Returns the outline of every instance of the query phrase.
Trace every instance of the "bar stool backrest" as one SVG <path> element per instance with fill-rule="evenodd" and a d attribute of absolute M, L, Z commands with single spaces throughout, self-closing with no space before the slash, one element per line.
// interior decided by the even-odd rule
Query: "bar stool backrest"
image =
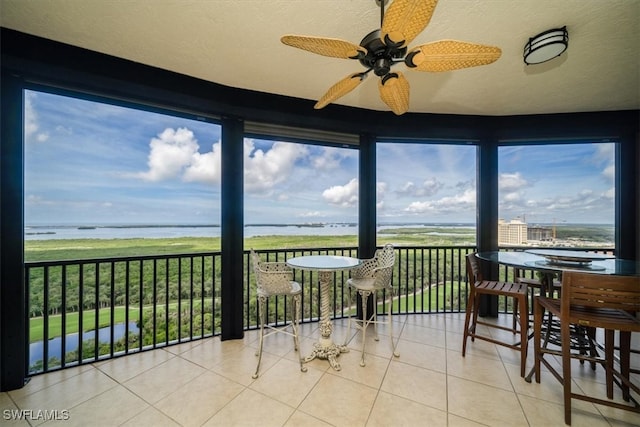
<path fill-rule="evenodd" d="M 285 262 L 265 262 L 261 261 L 257 253 L 251 250 L 251 255 L 253 267 L 256 279 L 258 293 L 266 296 L 275 295 L 286 295 L 290 293 L 292 289 L 293 271 Z"/>
<path fill-rule="evenodd" d="M 467 272 L 469 284 L 470 286 L 474 286 L 476 282 L 480 282 L 483 280 L 478 260 L 476 253 L 471 253 L 466 256 Z"/>
<path fill-rule="evenodd" d="M 577 306 L 595 308 L 620 309 L 632 313 L 640 312 L 640 278 L 633 276 L 607 275 L 568 271 L 564 271 L 562 277 L 562 289 L 561 302 L 563 310 L 569 310 L 571 306 Z"/>

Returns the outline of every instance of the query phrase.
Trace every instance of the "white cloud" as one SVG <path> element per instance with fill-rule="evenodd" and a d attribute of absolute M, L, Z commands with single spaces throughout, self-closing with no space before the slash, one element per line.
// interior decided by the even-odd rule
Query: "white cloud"
<path fill-rule="evenodd" d="M 131 174 L 124 174 L 124 176 L 139 178 L 146 181 L 155 182 L 173 179 L 178 179 L 188 182 L 199 182 L 211 184 L 220 183 L 221 148 L 219 142 L 214 143 L 210 152 L 200 153 L 198 142 L 193 132 L 185 127 L 176 129 L 167 128 L 149 142 L 150 150 L 147 163 L 148 171 Z"/>
<path fill-rule="evenodd" d="M 25 123 L 24 128 L 27 138 L 37 132 L 38 128 L 37 118 L 37 114 L 33 106 L 32 101 L 36 98 L 36 94 L 32 92 L 27 92 L 24 100 L 25 102 Z"/>
<path fill-rule="evenodd" d="M 342 152 L 338 149 L 334 147 L 326 147 L 322 152 L 321 156 L 316 156 L 312 161 L 314 169 L 320 171 L 333 170 L 339 168 L 341 165 L 341 161 L 344 157 L 344 149 Z"/>
<path fill-rule="evenodd" d="M 322 196 L 328 203 L 344 207 L 348 207 L 357 206 L 358 202 L 358 181 L 354 177 L 350 182 L 343 186 L 333 186 L 323 192 Z"/>
<path fill-rule="evenodd" d="M 603 197 L 614 200 L 615 195 L 615 188 L 609 188 L 603 195 Z"/>
<path fill-rule="evenodd" d="M 194 153 L 191 160 L 191 164 L 187 167 L 184 173 L 183 180 L 189 182 L 203 182 L 212 184 L 216 184 L 220 183 L 221 173 L 220 167 L 221 163 L 221 153 L 220 144 L 219 142 L 212 145 L 212 151 L 202 154 L 198 152 Z"/>
<path fill-rule="evenodd" d="M 260 149 L 256 150 L 253 141 L 249 139 L 245 139 L 244 144 L 244 165 L 245 173 L 244 178 L 245 190 L 251 193 L 271 191 L 275 185 L 287 180 L 291 174 L 297 160 L 307 155 L 308 151 L 303 145 L 281 142 L 275 142 L 270 150 L 266 152 Z"/>
<path fill-rule="evenodd" d="M 512 192 L 504 195 L 503 198 L 505 202 L 516 202 L 520 200 L 521 200 L 521 194 L 518 192 Z"/>
<path fill-rule="evenodd" d="M 527 186 L 528 182 L 521 176 L 520 171 L 515 173 L 503 173 L 499 175 L 499 190 L 507 192 L 513 192 Z"/>
<path fill-rule="evenodd" d="M 462 191 L 469 190 L 469 189 L 474 190 L 476 187 L 476 182 L 474 179 L 470 179 L 472 180 L 458 181 L 454 186 L 458 191 Z"/>
<path fill-rule="evenodd" d="M 603 162 L 610 163 L 614 157 L 615 151 L 615 143 L 601 143 L 599 144 L 594 144 L 596 148 L 594 155 L 594 160 L 601 163 Z"/>
<path fill-rule="evenodd" d="M 425 180 L 422 185 L 422 186 L 418 191 L 418 196 L 424 196 L 428 197 L 437 194 L 439 190 L 443 187 L 443 184 L 435 178 L 431 178 Z"/>
<path fill-rule="evenodd" d="M 570 222 L 575 220 L 590 222 L 607 221 L 612 219 L 607 215 L 612 205 L 612 200 L 615 194 L 615 190 L 612 188 L 599 192 L 587 189 L 571 194 L 555 195 L 537 200 L 532 199 L 526 200 L 502 200 L 500 208 L 506 217 L 519 215 L 524 212 L 530 221 L 550 221 L 556 219 Z"/>
<path fill-rule="evenodd" d="M 444 197 L 438 200 L 432 201 L 418 201 L 410 203 L 405 210 L 405 212 L 418 214 L 427 213 L 440 214 L 470 209 L 475 207 L 476 201 L 476 191 L 472 189 L 468 189 L 461 194 Z"/>
<path fill-rule="evenodd" d="M 313 218 L 322 217 L 326 215 L 318 211 L 308 211 L 310 212 L 306 212 L 295 215 L 302 218 Z"/>
<path fill-rule="evenodd" d="M 57 132 L 62 134 L 71 135 L 73 134 L 73 130 L 71 128 L 60 125 L 59 125 L 55 127 L 56 131 Z"/>
<path fill-rule="evenodd" d="M 45 142 L 49 137 L 48 133 L 43 132 L 39 132 L 38 117 L 32 102 L 37 98 L 37 94 L 33 92 L 26 92 L 25 100 L 25 112 L 24 116 L 25 124 L 24 123 L 25 138 L 27 142 L 34 140 L 38 142 Z"/>
<path fill-rule="evenodd" d="M 602 176 L 609 182 L 613 182 L 615 175 L 615 165 L 613 164 L 608 164 L 610 165 L 606 166 L 602 172 Z"/>
<path fill-rule="evenodd" d="M 414 194 L 416 188 L 414 183 L 410 181 L 406 181 L 397 192 L 404 195 L 405 194 L 410 195 Z"/>
<path fill-rule="evenodd" d="M 614 162 L 615 152 L 615 144 L 611 143 L 602 143 L 598 144 L 595 144 L 595 150 L 591 159 L 591 162 L 601 168 L 601 175 L 607 184 L 608 183 L 613 184 L 615 176 L 615 166 Z"/>
<path fill-rule="evenodd" d="M 411 213 L 421 213 L 434 212 L 436 211 L 435 202 L 431 201 L 426 201 L 422 202 L 413 202 L 409 204 L 405 211 Z"/>
<path fill-rule="evenodd" d="M 48 205 L 53 204 L 53 202 L 49 200 L 42 198 L 42 196 L 34 195 L 28 195 L 26 198 L 25 203 L 28 205 Z"/>
<path fill-rule="evenodd" d="M 566 196 L 564 195 L 556 197 L 550 201 L 546 208 L 548 210 L 560 210 L 583 209 L 587 206 L 591 205 L 596 202 L 599 196 L 589 189 L 584 189 L 577 194 Z"/>
<path fill-rule="evenodd" d="M 168 128 L 151 140 L 150 145 L 151 150 L 148 157 L 148 161 L 149 171 L 138 173 L 137 176 L 148 181 L 159 181 L 180 176 L 185 168 L 191 164 L 194 156 L 197 152 L 199 148 L 197 141 L 194 136 L 193 132 L 185 128 L 180 128 L 176 130 Z"/>
<path fill-rule="evenodd" d="M 524 194 L 521 190 L 528 185 L 528 182 L 523 178 L 519 172 L 514 173 L 504 173 L 499 175 L 499 184 L 500 194 L 502 198 L 501 205 L 502 209 L 515 209 L 519 204 L 522 199 L 523 201 Z"/>
<path fill-rule="evenodd" d="M 409 181 L 402 185 L 400 189 L 396 192 L 400 195 L 406 195 L 416 197 L 430 197 L 435 195 L 444 187 L 443 183 L 437 180 L 437 178 L 428 178 L 423 182 L 421 186 L 416 186 L 413 182 Z"/>
<path fill-rule="evenodd" d="M 443 206 L 475 206 L 476 200 L 476 189 L 466 189 L 462 194 L 449 197 L 443 197 L 440 201 Z"/>
<path fill-rule="evenodd" d="M 377 182 L 376 185 L 376 201 L 377 199 L 376 207 L 378 211 L 383 211 L 385 210 L 387 205 L 386 204 L 384 200 L 387 192 L 388 186 L 389 185 L 385 182 Z"/>

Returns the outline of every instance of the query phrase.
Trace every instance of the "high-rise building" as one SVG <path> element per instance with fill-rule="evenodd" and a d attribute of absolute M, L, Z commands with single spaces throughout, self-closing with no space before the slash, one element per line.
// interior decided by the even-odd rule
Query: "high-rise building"
<path fill-rule="evenodd" d="M 527 238 L 530 242 L 532 240 L 539 241 L 552 241 L 554 238 L 553 233 L 553 229 L 549 227 L 534 226 L 527 228 Z"/>
<path fill-rule="evenodd" d="M 527 224 L 518 218 L 507 222 L 503 219 L 499 219 L 498 224 L 498 245 L 527 245 Z"/>

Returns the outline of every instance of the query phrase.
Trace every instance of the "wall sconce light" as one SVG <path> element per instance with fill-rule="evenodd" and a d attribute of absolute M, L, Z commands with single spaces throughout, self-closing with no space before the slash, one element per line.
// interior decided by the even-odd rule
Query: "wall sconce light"
<path fill-rule="evenodd" d="M 529 39 L 524 49 L 524 61 L 527 65 L 543 63 L 552 59 L 562 54 L 568 48 L 568 33 L 565 26 L 561 28 L 548 30 Z"/>

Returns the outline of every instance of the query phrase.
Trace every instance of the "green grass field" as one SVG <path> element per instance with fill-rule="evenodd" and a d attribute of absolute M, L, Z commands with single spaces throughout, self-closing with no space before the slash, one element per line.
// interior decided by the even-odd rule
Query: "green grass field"
<path fill-rule="evenodd" d="M 144 255 L 159 255 L 219 251 L 221 246 L 221 238 L 201 238 L 182 237 L 178 238 L 94 239 L 25 240 L 25 261 L 65 260 Z M 457 229 L 434 227 L 420 227 L 418 228 L 402 228 L 385 230 L 378 238 L 378 245 L 389 243 L 396 245 L 462 246 L 475 244 L 475 238 L 468 235 L 473 232 L 468 229 Z M 315 247 L 327 247 L 336 248 L 358 246 L 358 235 L 336 236 L 310 235 L 306 236 L 278 236 L 257 236 L 245 239 L 245 249 L 289 249 Z"/>
<path fill-rule="evenodd" d="M 43 340 L 44 323 L 42 317 L 35 317 L 30 319 L 30 343 Z M 394 299 L 393 306 L 394 313 L 400 309 L 404 311 L 413 312 L 415 307 L 414 304 L 415 299 L 410 296 L 403 295 Z M 62 315 L 50 315 L 48 327 L 49 331 L 48 335 L 49 339 L 58 337 L 62 335 Z M 79 314 L 76 312 L 66 313 L 66 334 L 76 333 L 80 330 L 79 325 Z M 450 301 L 445 301 L 445 297 L 442 288 L 438 291 L 434 285 L 430 289 L 432 305 L 437 301 L 438 307 L 442 308 L 449 305 Z M 95 310 L 87 310 L 83 312 L 83 331 L 93 330 L 95 327 Z M 99 310 L 98 326 L 99 328 L 111 326 L 111 311 L 109 307 Z M 114 308 L 114 324 L 125 323 L 126 319 L 126 311 L 124 306 Z M 129 308 L 129 321 L 136 321 L 139 317 L 139 308 Z M 447 298 L 451 299 L 449 284 L 447 284 Z M 382 304 L 381 300 L 378 304 L 378 310 L 382 312 Z M 356 310 L 354 306 L 348 313 L 354 314 Z M 425 294 L 425 300 L 424 304 L 428 304 L 428 298 Z M 170 303 L 170 306 L 174 306 L 178 303 Z M 184 299 L 181 303 L 185 304 Z M 422 306 L 417 308 L 421 310 Z"/>
<path fill-rule="evenodd" d="M 92 239 L 25 240 L 25 261 L 64 260 L 73 260 L 130 256 L 180 254 L 220 251 L 221 238 L 199 238 L 182 237 L 178 238 Z M 389 243 L 399 246 L 469 246 L 475 244 L 475 230 L 463 228 L 439 227 L 389 228 L 378 236 L 377 245 Z M 306 236 L 278 236 L 258 236 L 245 239 L 245 249 L 290 249 L 316 247 L 356 247 L 358 243 L 357 235 L 335 236 L 310 235 Z M 43 335 L 43 318 L 30 318 L 30 341 L 42 340 Z M 49 338 L 62 335 L 62 319 L 60 315 L 51 315 L 49 319 Z M 78 313 L 67 313 L 66 318 L 66 333 L 79 332 Z M 401 296 L 394 301 L 395 308 L 399 304 L 402 309 L 410 312 L 414 310 L 414 299 Z M 95 327 L 95 311 L 89 310 L 83 314 L 83 330 L 89 330 Z M 110 309 L 106 308 L 99 311 L 98 327 L 111 325 Z M 447 295 L 449 301 L 444 301 L 442 289 L 438 294 L 438 308 L 444 307 L 457 302 L 457 296 Z M 114 314 L 114 323 L 121 323 L 125 322 L 125 307 L 116 307 Z M 578 230 L 589 238 L 594 237 L 592 228 L 585 227 Z M 129 310 L 130 320 L 138 319 L 138 307 Z M 430 291 L 432 304 L 436 304 L 436 290 L 434 286 Z M 427 305 L 428 298 L 425 294 L 424 299 Z M 418 310 L 424 308 L 419 305 Z"/>
<path fill-rule="evenodd" d="M 43 340 L 44 324 L 42 317 L 35 317 L 30 319 L 30 342 Z M 62 315 L 50 315 L 48 319 L 49 339 L 62 336 Z M 79 331 L 79 312 L 66 313 L 66 334 L 75 333 Z M 94 329 L 95 323 L 95 310 L 88 310 L 83 312 L 83 331 Z M 111 311 L 108 307 L 99 311 L 99 328 L 111 325 Z M 114 313 L 114 324 L 126 322 L 126 312 L 125 307 L 116 307 Z M 129 315 L 130 321 L 135 321 L 139 316 L 139 308 L 129 308 Z"/>

